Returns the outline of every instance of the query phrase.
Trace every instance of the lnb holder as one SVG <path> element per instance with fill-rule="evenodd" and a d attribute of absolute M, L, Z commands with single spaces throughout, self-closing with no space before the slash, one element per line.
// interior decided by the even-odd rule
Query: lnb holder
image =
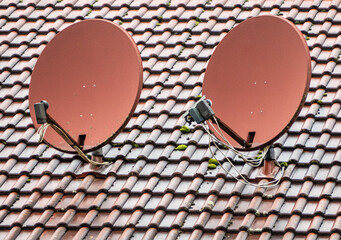
<path fill-rule="evenodd" d="M 34 104 L 34 108 L 36 116 L 37 123 L 39 124 L 43 124 L 47 123 L 47 116 L 46 111 L 49 106 L 48 102 L 44 100 L 42 101 Z"/>
<path fill-rule="evenodd" d="M 58 134 L 77 152 L 80 157 L 89 162 L 92 164 L 96 161 L 89 161 L 86 157 L 84 158 L 85 154 L 82 149 L 83 147 L 80 143 L 74 140 L 72 136 L 59 125 L 46 111 L 49 106 L 48 102 L 44 100 L 42 101 L 34 104 L 34 110 L 36 115 L 36 119 L 38 124 L 45 124 L 47 123 L 51 125 L 51 126 L 56 132 Z M 93 152 L 93 156 L 97 158 L 97 164 L 101 164 L 102 162 L 103 153 L 102 149 L 99 149 Z"/>
<path fill-rule="evenodd" d="M 210 100 L 206 99 L 205 96 L 203 96 L 189 109 L 181 116 L 190 124 L 194 121 L 198 124 L 203 122 L 211 118 L 214 114 L 214 113 L 211 107 L 212 104 Z"/>
<path fill-rule="evenodd" d="M 215 114 L 211 107 L 212 103 L 211 101 L 207 99 L 203 96 L 189 109 L 181 116 L 186 120 L 186 122 L 190 124 L 194 121 L 198 124 L 199 124 L 213 117 Z M 245 140 L 229 127 L 225 124 L 221 122 L 220 121 L 218 117 L 217 120 L 220 124 L 223 130 L 228 134 L 237 142 L 242 146 L 245 148 L 247 148 L 251 146 L 253 138 L 252 138 Z"/>

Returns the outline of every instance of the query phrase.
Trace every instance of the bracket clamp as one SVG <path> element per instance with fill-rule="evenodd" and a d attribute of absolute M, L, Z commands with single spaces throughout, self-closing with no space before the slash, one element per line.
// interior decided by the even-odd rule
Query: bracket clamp
<path fill-rule="evenodd" d="M 211 118 L 214 114 L 214 112 L 211 107 L 212 104 L 210 100 L 206 99 L 205 96 L 203 96 L 188 110 L 181 116 L 187 121 L 185 122 L 187 122 L 191 124 L 194 121 L 198 124 L 203 122 Z"/>

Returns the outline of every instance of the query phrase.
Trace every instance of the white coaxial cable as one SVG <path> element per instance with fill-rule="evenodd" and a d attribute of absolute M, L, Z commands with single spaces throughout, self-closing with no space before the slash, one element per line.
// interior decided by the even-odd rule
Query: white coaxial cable
<path fill-rule="evenodd" d="M 219 160 L 218 163 L 225 172 L 230 175 L 236 180 L 245 184 L 257 187 L 269 188 L 272 187 L 277 186 L 283 176 L 284 172 L 284 168 L 282 165 L 280 175 L 272 181 L 261 184 L 256 184 L 252 183 L 245 178 L 239 171 L 232 162 L 226 155 L 226 154 L 222 152 L 222 151 L 219 147 L 214 139 L 215 137 L 216 136 L 212 135 L 207 127 L 203 125 L 203 126 L 205 130 L 208 134 L 210 139 L 209 144 L 209 149 L 213 157 L 214 156 L 214 152 L 213 154 L 211 147 L 211 142 L 213 142 L 213 143 L 217 149 L 225 158 L 230 164 L 231 166 L 237 173 L 240 177 L 242 179 L 240 179 L 225 169 L 223 165 L 222 165 Z"/>
<path fill-rule="evenodd" d="M 39 142 L 43 142 L 42 141 L 46 133 L 47 128 L 50 126 L 56 130 L 71 147 L 74 148 L 80 157 L 91 164 L 96 165 L 108 165 L 112 163 L 108 162 L 98 162 L 94 161 L 87 157 L 87 156 L 78 146 L 74 144 L 64 131 L 56 125 L 51 123 L 45 123 L 39 127 L 37 131 L 37 132 L 39 135 Z"/>

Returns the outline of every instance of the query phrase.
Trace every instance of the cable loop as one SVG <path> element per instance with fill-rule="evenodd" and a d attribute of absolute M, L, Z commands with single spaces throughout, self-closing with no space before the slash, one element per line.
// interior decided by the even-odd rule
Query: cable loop
<path fill-rule="evenodd" d="M 46 123 L 42 125 L 41 125 L 37 131 L 37 132 L 39 135 L 39 142 L 42 142 L 45 135 L 48 127 L 51 126 L 73 149 L 75 149 L 79 156 L 84 160 L 91 164 L 96 165 L 108 165 L 112 163 L 107 162 L 99 163 L 101 162 L 94 161 L 87 157 L 87 156 L 78 146 L 74 144 L 64 131 L 56 125 L 51 123 Z"/>
<path fill-rule="evenodd" d="M 245 178 L 227 156 L 220 148 L 218 144 L 220 144 L 226 147 L 238 156 L 242 158 L 245 162 L 252 167 L 257 167 L 261 165 L 265 157 L 268 150 L 269 150 L 269 146 L 265 147 L 261 155 L 257 158 L 250 158 L 246 155 L 240 152 L 233 147 L 226 138 L 219 126 L 218 122 L 214 116 L 212 116 L 219 130 L 219 132 L 210 120 L 209 123 L 210 125 L 217 135 L 221 137 L 225 142 L 223 142 L 210 132 L 208 125 L 202 122 L 202 126 L 209 136 L 209 147 L 210 153 L 214 156 L 212 149 L 211 143 L 213 143 L 215 147 L 224 157 L 229 163 L 233 169 L 237 172 L 238 176 L 233 175 L 233 174 L 226 170 L 218 159 L 218 163 L 225 172 L 231 176 L 236 180 L 244 184 L 249 185 L 256 187 L 268 188 L 277 186 L 281 180 L 284 174 L 285 167 L 280 165 L 276 159 L 275 161 L 276 165 L 280 167 L 281 171 L 279 176 L 272 181 L 260 184 L 256 184 L 252 183 Z"/>

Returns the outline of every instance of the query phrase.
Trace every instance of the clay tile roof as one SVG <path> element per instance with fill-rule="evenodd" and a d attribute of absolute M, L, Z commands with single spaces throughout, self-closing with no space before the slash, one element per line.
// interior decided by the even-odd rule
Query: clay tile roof
<path fill-rule="evenodd" d="M 341 11 L 340 0 L 327 1 L 241 0 L 212 0 L 190 1 L 164 0 L 160 1 L 66 0 L 2 0 L 0 6 L 0 239 L 226 239 L 341 239 L 341 233 L 341 151 L 340 147 L 341 131 L 341 36 Z M 205 68 L 214 48 L 230 29 L 245 19 L 264 14 L 280 15 L 295 23 L 305 36 L 311 52 L 312 78 L 309 93 L 304 106 L 296 122 L 274 145 L 279 161 L 289 163 L 283 179 L 277 187 L 270 189 L 250 187 L 238 182 L 219 168 L 208 169 L 208 160 L 211 156 L 208 150 L 208 138 L 201 127 L 190 126 L 190 133 L 183 133 L 178 129 L 186 122 L 179 116 L 194 103 L 201 90 Z M 98 18 L 107 19 L 121 25 L 132 35 L 141 53 L 144 70 L 144 84 L 141 97 L 135 113 L 122 133 L 103 149 L 105 157 L 115 162 L 100 175 L 92 174 L 76 177 L 77 172 L 86 164 L 75 155 L 62 153 L 39 142 L 29 115 L 28 100 L 30 77 L 38 57 L 46 45 L 58 32 L 75 22 L 87 18 Z M 229 157 L 235 160 L 237 168 L 248 178 L 254 177 L 257 172 L 229 153 Z M 179 143 L 189 146 L 183 152 L 174 149 Z M 228 162 L 223 162 L 225 168 L 230 169 Z"/>

